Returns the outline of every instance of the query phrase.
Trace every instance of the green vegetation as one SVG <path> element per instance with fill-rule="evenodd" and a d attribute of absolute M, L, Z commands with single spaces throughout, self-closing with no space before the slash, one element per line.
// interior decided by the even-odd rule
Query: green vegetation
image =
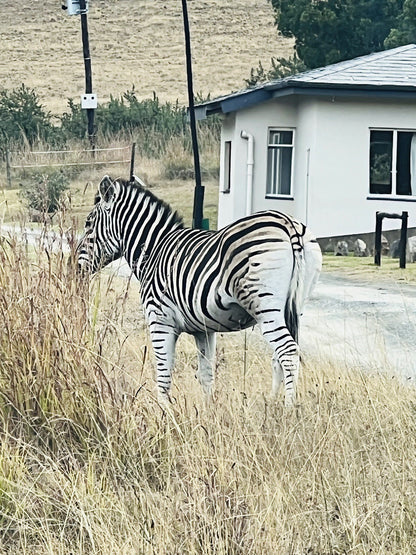
<path fill-rule="evenodd" d="M 25 180 L 21 190 L 21 195 L 26 202 L 28 208 L 37 212 L 41 215 L 55 214 L 62 205 L 64 193 L 69 190 L 69 177 L 62 171 L 53 171 L 49 173 L 45 172 L 35 172 L 31 174 L 29 178 Z"/>
<path fill-rule="evenodd" d="M 396 24 L 391 30 L 384 43 L 386 48 L 393 48 L 402 45 L 416 42 L 416 5 L 415 0 L 405 0 L 403 4 L 403 9 L 397 18 Z"/>
<path fill-rule="evenodd" d="M 287 58 L 281 57 L 272 58 L 271 68 L 265 70 L 261 63 L 258 67 L 251 70 L 250 78 L 245 82 L 250 86 L 262 81 L 281 78 L 304 70 L 323 66 L 374 52 L 407 44 L 416 41 L 416 33 L 415 0 L 346 0 L 342 2 L 335 0 L 270 0 L 275 13 L 275 22 L 279 32 L 285 37 L 295 39 L 295 56 Z"/>
<path fill-rule="evenodd" d="M 296 54 L 288 59 L 282 57 L 272 58 L 271 61 L 271 67 L 266 70 L 260 61 L 257 68 L 252 68 L 249 79 L 246 79 L 245 82 L 248 87 L 252 87 L 261 82 L 284 78 L 304 71 L 308 69 L 304 63 Z"/>
<path fill-rule="evenodd" d="M 120 140 L 130 139 L 136 141 L 139 154 L 150 157 L 159 157 L 165 153 L 172 139 L 180 139 L 187 152 L 191 149 L 188 120 L 185 107 L 167 102 L 161 103 L 155 93 L 152 99 L 139 101 L 133 89 L 122 94 L 120 98 L 111 97 L 110 102 L 98 106 L 95 118 L 96 132 L 98 144 L 105 142 L 116 137 Z M 75 141 L 79 142 L 85 139 L 87 126 L 85 110 L 72 100 L 68 101 L 68 112 L 56 118 L 44 110 L 35 91 L 22 85 L 18 89 L 0 92 L 0 152 L 4 154 L 7 149 L 22 150 L 26 147 L 32 148 L 36 143 L 46 144 L 50 147 L 57 146 L 64 148 Z M 220 126 L 218 118 L 210 118 L 198 124 L 202 133 L 206 130 L 219 141 Z"/>
<path fill-rule="evenodd" d="M 85 112 L 70 99 L 69 111 L 58 118 L 58 124 L 50 114 L 44 111 L 35 92 L 23 86 L 17 90 L 3 93 L 3 98 L 11 101 L 0 105 L 0 115 L 5 114 L 4 121 L 0 120 L 0 153 L 4 154 L 0 166 L 3 188 L 1 201 L 5 220 L 13 219 L 21 209 L 17 201 L 14 188 L 21 185 L 21 195 L 33 216 L 38 217 L 35 212 L 54 214 L 69 184 L 73 215 L 84 217 L 87 206 L 92 205 L 93 197 L 86 197 L 85 193 L 92 183 L 97 183 L 104 172 L 128 178 L 131 143 L 136 142 L 136 171 L 150 187 L 157 186 L 162 182 L 175 182 L 179 191 L 177 180 L 188 182 L 190 192 L 194 188 L 189 182 L 194 174 L 191 138 L 185 108 L 177 104 L 161 103 L 155 94 L 152 99 L 139 101 L 133 89 L 99 107 L 96 112 L 97 137 L 96 142 L 98 149 L 94 156 L 87 150 L 91 147 L 85 138 L 86 128 Z M 209 186 L 218 180 L 219 170 L 219 148 L 220 126 L 219 119 L 214 117 L 199 123 L 198 132 L 200 151 L 201 170 L 205 185 Z M 11 188 L 6 179 L 6 149 L 13 150 L 8 156 L 11 167 Z M 215 225 L 214 209 L 210 209 L 211 225 Z M 114 165 L 114 147 L 123 154 L 116 154 L 118 163 Z"/>
<path fill-rule="evenodd" d="M 0 154 L 4 155 L 7 148 L 12 148 L 21 147 L 25 145 L 33 146 L 35 142 L 41 140 L 53 143 L 55 140 L 55 130 L 52 124 L 50 113 L 44 110 L 35 91 L 23 85 L 11 91 L 4 90 L 0 91 Z"/>

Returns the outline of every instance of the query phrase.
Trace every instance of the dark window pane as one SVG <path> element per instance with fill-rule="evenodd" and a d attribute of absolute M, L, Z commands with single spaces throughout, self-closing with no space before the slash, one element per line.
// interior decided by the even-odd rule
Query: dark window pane
<path fill-rule="evenodd" d="M 280 171 L 279 194 L 289 195 L 291 192 L 290 188 L 291 184 L 291 174 L 292 154 L 292 150 L 287 148 L 281 150 Z"/>
<path fill-rule="evenodd" d="M 269 148 L 268 153 L 267 180 L 267 194 L 275 194 L 290 195 L 291 189 L 292 148 Z"/>
<path fill-rule="evenodd" d="M 392 153 L 393 131 L 370 131 L 370 193 L 375 194 L 391 194 L 392 190 Z"/>
<path fill-rule="evenodd" d="M 396 193 L 399 195 L 412 195 L 411 186 L 411 149 L 413 134 L 412 132 L 398 132 L 397 145 L 397 160 Z"/>

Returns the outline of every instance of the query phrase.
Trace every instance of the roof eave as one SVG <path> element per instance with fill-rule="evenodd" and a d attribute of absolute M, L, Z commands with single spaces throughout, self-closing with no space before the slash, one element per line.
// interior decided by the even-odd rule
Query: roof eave
<path fill-rule="evenodd" d="M 204 119 L 210 115 L 217 113 L 226 114 L 251 107 L 252 106 L 263 102 L 272 98 L 271 92 L 262 87 L 263 88 L 250 89 L 237 94 L 224 97 L 195 106 L 196 119 Z"/>
<path fill-rule="evenodd" d="M 379 85 L 348 83 L 332 84 L 306 82 L 291 80 L 285 80 L 274 83 L 267 83 L 263 87 L 245 91 L 202 104 L 195 107 L 197 119 L 204 119 L 210 115 L 217 113 L 226 114 L 248 108 L 271 99 L 294 95 L 301 96 L 341 96 L 346 97 L 397 98 L 416 98 L 416 86 L 390 85 Z"/>
<path fill-rule="evenodd" d="M 411 97 L 416 97 L 416 86 L 358 84 L 352 83 L 344 84 L 329 84 L 297 82 L 298 83 L 289 83 L 284 87 L 269 88 L 272 98 L 292 95 L 313 96 L 332 96 L 355 97 L 406 98 Z"/>

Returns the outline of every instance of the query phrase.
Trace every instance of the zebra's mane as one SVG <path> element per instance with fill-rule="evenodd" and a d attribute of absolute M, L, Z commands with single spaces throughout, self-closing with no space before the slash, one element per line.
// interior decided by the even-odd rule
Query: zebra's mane
<path fill-rule="evenodd" d="M 184 226 L 183 220 L 176 210 L 175 212 L 168 203 L 159 198 L 145 187 L 143 182 L 139 179 L 135 177 L 135 181 L 130 181 L 119 178 L 115 180 L 125 189 L 130 190 L 136 190 L 148 197 L 152 205 L 157 205 L 158 210 L 163 216 L 164 221 L 169 221 L 177 228 L 183 228 Z"/>

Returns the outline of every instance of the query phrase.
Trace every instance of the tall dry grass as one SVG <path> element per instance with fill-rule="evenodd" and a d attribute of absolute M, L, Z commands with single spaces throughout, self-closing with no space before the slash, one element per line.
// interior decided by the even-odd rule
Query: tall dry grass
<path fill-rule="evenodd" d="M 174 391 L 175 402 L 168 411 L 161 408 L 153 396 L 153 361 L 148 352 L 149 342 L 137 301 L 138 284 L 106 274 L 93 279 L 90 289 L 76 279 L 62 254 L 29 247 L 11 236 L 0 240 L 0 517 L 0 552 L 7 554 L 294 554 L 410 554 L 416 551 L 416 481 L 413 463 L 416 459 L 416 397 L 414 388 L 389 377 L 342 371 L 321 360 L 304 361 L 299 407 L 291 412 L 269 399 L 270 378 L 269 357 L 256 333 L 230 335 L 219 338 L 216 400 L 207 408 L 195 379 L 195 349 L 187 336 L 180 341 Z"/>

